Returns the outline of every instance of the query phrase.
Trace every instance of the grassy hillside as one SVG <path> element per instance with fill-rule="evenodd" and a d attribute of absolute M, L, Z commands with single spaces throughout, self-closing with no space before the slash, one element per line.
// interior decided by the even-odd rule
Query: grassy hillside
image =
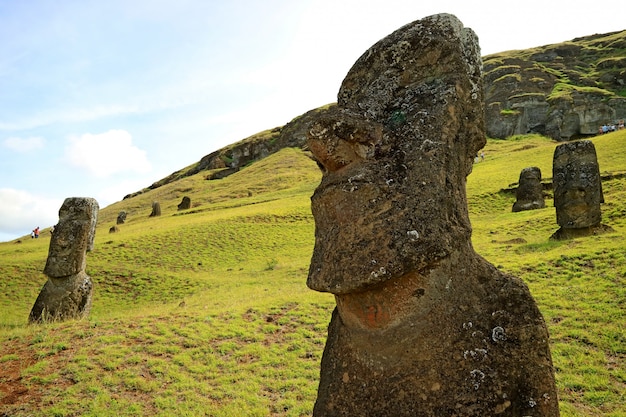
<path fill-rule="evenodd" d="M 334 298 L 307 289 L 305 283 L 313 242 L 314 225 L 309 199 L 320 178 L 319 169 L 301 150 L 287 148 L 222 180 L 205 181 L 206 173 L 197 174 L 101 209 L 94 251 L 88 254 L 87 271 L 95 283 L 94 308 L 87 320 L 32 326 L 26 325 L 28 313 L 45 280 L 43 271 L 50 237 L 46 230 L 40 238 L 0 243 L 0 395 L 0 416 L 310 416 L 316 393 L 320 360 Z M 603 222 L 612 226 L 616 233 L 562 242 L 550 242 L 548 238 L 557 228 L 551 199 L 546 209 L 512 214 L 513 194 L 504 190 L 517 181 L 522 167 L 539 166 L 547 180 L 551 175 L 551 160 L 556 143 L 536 135 L 507 141 L 488 141 L 485 161 L 476 164 L 467 184 L 476 250 L 497 266 L 526 280 L 548 322 L 563 416 L 626 416 L 626 339 L 625 335 L 626 265 L 624 237 L 626 233 L 626 179 L 620 178 L 604 181 Z M 626 130 L 594 138 L 602 172 L 617 173 L 626 171 Z M 117 233 L 108 233 L 121 209 L 129 215 Z M 191 197 L 193 208 L 181 212 L 176 209 L 183 196 Z M 161 203 L 162 217 L 149 218 L 153 200 Z"/>

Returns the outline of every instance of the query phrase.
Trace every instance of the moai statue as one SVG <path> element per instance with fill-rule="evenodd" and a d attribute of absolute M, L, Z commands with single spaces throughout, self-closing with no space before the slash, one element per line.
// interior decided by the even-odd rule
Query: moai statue
<path fill-rule="evenodd" d="M 127 215 L 126 211 L 120 211 L 118 214 L 116 222 L 116 224 L 124 224 L 127 217 Z"/>
<path fill-rule="evenodd" d="M 96 226 L 99 207 L 97 201 L 92 198 L 66 198 L 59 211 L 59 222 L 55 227 L 51 239 L 47 261 L 43 272 L 48 278 L 41 291 L 30 313 L 29 322 L 40 322 L 81 318 L 88 316 L 91 308 L 93 287 L 91 279 L 85 272 L 86 264 L 86 252 L 93 249 Z"/>
<path fill-rule="evenodd" d="M 177 206 L 179 211 L 181 210 L 185 210 L 191 208 L 191 200 L 188 196 L 184 196 L 180 204 Z"/>
<path fill-rule="evenodd" d="M 526 285 L 519 279 L 501 272 L 473 251 L 472 242 L 466 195 L 466 178 L 472 168 L 473 158 L 485 143 L 481 60 L 477 37 L 454 16 L 443 13 L 406 25 L 374 45 L 357 60 L 340 87 L 337 106 L 326 112 L 309 128 L 307 144 L 323 170 L 322 180 L 311 199 L 316 228 L 315 243 L 307 283 L 314 290 L 333 293 L 337 304 L 330 321 L 313 416 L 559 416 L 559 411 L 546 324 Z"/>
<path fill-rule="evenodd" d="M 512 211 L 515 212 L 545 208 L 545 203 L 541 181 L 541 170 L 537 167 L 529 167 L 522 170 L 519 177 L 518 187 L 516 191 L 516 202 L 513 204 Z"/>
<path fill-rule="evenodd" d="M 153 217 L 160 216 L 161 214 L 161 210 L 160 203 L 156 201 L 152 203 L 152 211 L 149 217 Z"/>
<path fill-rule="evenodd" d="M 608 226 L 601 224 L 601 210 L 600 206 L 604 201 L 600 174 L 595 147 L 590 140 L 583 140 L 560 144 L 556 147 L 553 158 L 553 185 L 557 224 L 561 227 L 550 238 L 558 240 L 597 234 L 614 230 Z"/>

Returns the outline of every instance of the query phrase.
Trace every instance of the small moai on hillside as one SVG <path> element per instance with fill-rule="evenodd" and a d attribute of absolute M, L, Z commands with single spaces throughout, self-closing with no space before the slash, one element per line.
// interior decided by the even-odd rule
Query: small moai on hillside
<path fill-rule="evenodd" d="M 315 244 L 306 285 L 315 290 L 333 293 L 337 304 L 330 320 L 313 416 L 534 416 L 551 417 L 560 415 L 546 324 L 525 283 L 497 269 L 473 251 L 466 195 L 466 177 L 472 171 L 473 158 L 485 143 L 481 56 L 476 35 L 452 15 L 441 14 L 408 24 L 375 44 L 358 59 L 341 84 L 336 108 L 327 111 L 311 126 L 306 143 L 323 169 L 322 179 L 311 199 L 316 228 Z"/>
<path fill-rule="evenodd" d="M 126 211 L 120 211 L 118 214 L 116 222 L 116 224 L 120 225 L 125 223 L 127 216 L 127 215 Z"/>
<path fill-rule="evenodd" d="M 553 179 L 554 201 L 557 223 L 560 227 L 550 238 L 558 240 L 586 236 L 612 231 L 613 229 L 608 226 L 601 224 L 601 205 L 604 201 L 599 166 L 594 144 L 588 139 L 560 144 L 555 149 L 553 159 Z"/>
<path fill-rule="evenodd" d="M 516 202 L 513 204 L 512 211 L 515 212 L 545 208 L 545 200 L 543 194 L 543 190 L 541 182 L 541 170 L 537 167 L 529 167 L 523 169 L 520 174 L 518 185 L 516 192 Z"/>
<path fill-rule="evenodd" d="M 179 211 L 181 210 L 185 210 L 191 208 L 191 200 L 188 196 L 184 196 L 182 199 L 181 203 L 177 206 Z"/>
<path fill-rule="evenodd" d="M 92 198 L 73 197 L 65 199 L 59 211 L 59 222 L 55 227 L 51 239 L 47 261 L 43 272 L 48 278 L 35 302 L 29 316 L 30 323 L 82 318 L 88 316 L 91 308 L 93 287 L 91 279 L 85 272 L 86 264 L 86 252 L 93 249 L 99 207 L 97 201 Z"/>
<path fill-rule="evenodd" d="M 151 213 L 149 217 L 154 217 L 161 216 L 161 210 L 160 203 L 156 201 L 152 203 L 152 209 Z"/>

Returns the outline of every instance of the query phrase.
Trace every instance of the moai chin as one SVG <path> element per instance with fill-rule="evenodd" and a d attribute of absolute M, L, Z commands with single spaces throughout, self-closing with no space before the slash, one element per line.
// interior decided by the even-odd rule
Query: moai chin
<path fill-rule="evenodd" d="M 518 185 L 516 192 L 516 202 L 513 204 L 512 211 L 515 212 L 545 208 L 545 200 L 543 196 L 543 188 L 541 182 L 541 170 L 537 167 L 529 167 L 523 169 L 520 173 Z"/>
<path fill-rule="evenodd" d="M 560 144 L 556 147 L 553 158 L 553 186 L 557 223 L 561 228 L 552 235 L 552 239 L 565 239 L 591 235 L 611 231 L 610 227 L 601 224 L 601 204 L 604 200 L 598 161 L 594 144 L 588 139 Z"/>
<path fill-rule="evenodd" d="M 51 238 L 47 261 L 43 272 L 48 278 L 41 291 L 29 315 L 29 322 L 52 321 L 86 317 L 89 313 L 91 306 L 93 285 L 90 277 L 85 273 L 86 263 L 86 252 L 93 249 L 97 219 L 99 208 L 97 201 L 92 198 L 73 197 L 65 199 L 59 211 L 59 221 L 55 228 Z"/>
<path fill-rule="evenodd" d="M 311 199 L 316 226 L 315 243 L 307 284 L 311 289 L 334 293 L 337 305 L 330 322 L 313 416 L 559 416 L 559 412 L 546 325 L 524 282 L 499 271 L 473 251 L 465 188 L 475 154 L 485 145 L 481 60 L 477 37 L 452 15 L 441 14 L 408 24 L 375 44 L 358 59 L 341 84 L 337 106 L 327 111 L 310 128 L 307 144 L 323 170 L 322 180 Z"/>

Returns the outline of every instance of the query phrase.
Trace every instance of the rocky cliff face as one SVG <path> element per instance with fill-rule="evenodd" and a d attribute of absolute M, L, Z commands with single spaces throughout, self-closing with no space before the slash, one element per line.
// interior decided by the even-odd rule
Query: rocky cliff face
<path fill-rule="evenodd" d="M 626 31 L 578 38 L 568 42 L 525 50 L 504 52 L 483 57 L 487 132 L 488 137 L 504 139 L 512 135 L 539 133 L 560 141 L 597 134 L 600 126 L 615 123 L 626 116 Z"/>

